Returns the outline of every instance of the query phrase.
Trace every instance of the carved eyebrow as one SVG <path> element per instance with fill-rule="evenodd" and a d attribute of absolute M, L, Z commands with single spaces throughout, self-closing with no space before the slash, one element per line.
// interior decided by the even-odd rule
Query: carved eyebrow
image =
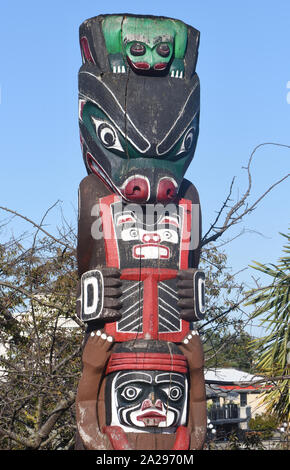
<path fill-rule="evenodd" d="M 119 102 L 116 97 L 107 85 L 101 81 L 99 77 L 90 72 L 84 70 L 79 72 L 79 86 L 80 90 L 89 88 L 94 90 L 94 99 L 82 92 L 78 95 L 83 99 L 90 101 L 98 106 L 109 118 L 125 139 L 127 139 L 139 152 L 144 153 L 150 148 L 150 143 L 137 128 L 132 121 Z M 124 130 L 118 123 L 124 122 Z M 85 87 L 82 86 L 84 82 L 87 83 Z M 126 127 L 125 125 L 126 120 Z"/>
<path fill-rule="evenodd" d="M 117 377 L 115 384 L 115 390 L 123 386 L 131 383 L 142 382 L 149 384 L 153 383 L 152 382 L 152 376 L 146 373 L 138 372 L 133 371 L 135 372 L 131 372 L 125 373 Z"/>
<path fill-rule="evenodd" d="M 128 222 L 132 223 L 136 223 L 137 222 L 137 218 L 130 212 L 122 212 L 124 213 L 119 213 L 115 215 L 115 219 L 116 225 L 120 225 Z"/>
<path fill-rule="evenodd" d="M 166 373 L 164 374 L 158 374 L 155 378 L 155 382 L 158 383 L 168 383 L 168 382 L 172 383 L 176 383 L 183 387 L 184 389 L 185 385 L 185 377 L 180 374 L 172 373 Z"/>
<path fill-rule="evenodd" d="M 199 82 L 196 77 L 196 81 L 190 93 L 181 110 L 177 119 L 162 141 L 158 145 L 156 148 L 157 155 L 162 155 L 168 153 L 174 146 L 184 134 L 188 127 L 198 114 L 199 110 Z M 197 109 L 193 117 L 192 115 L 192 109 Z M 185 117 L 188 116 L 188 118 Z"/>

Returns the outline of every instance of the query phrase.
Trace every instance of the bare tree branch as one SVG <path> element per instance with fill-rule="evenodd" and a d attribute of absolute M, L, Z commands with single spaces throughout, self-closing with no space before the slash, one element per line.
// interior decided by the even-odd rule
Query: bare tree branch
<path fill-rule="evenodd" d="M 25 220 L 30 223 L 41 231 L 50 238 L 59 244 L 64 246 L 67 248 L 73 249 L 74 247 L 71 246 L 63 242 L 62 240 L 55 237 L 41 227 L 42 226 L 36 223 L 32 220 L 28 218 L 17 212 L 7 208 L 0 206 L 0 209 L 5 210 L 3 211 L 9 212 Z M 55 202 L 55 206 L 58 202 L 58 200 L 56 204 Z"/>
<path fill-rule="evenodd" d="M 229 193 L 218 214 L 217 218 L 206 233 L 201 242 L 201 246 L 204 246 L 209 243 L 215 241 L 224 234 L 226 230 L 235 225 L 244 218 L 244 216 L 253 211 L 262 199 L 271 191 L 289 177 L 289 173 L 274 183 L 250 206 L 246 206 L 242 213 L 238 215 L 238 212 L 245 204 L 250 194 L 252 186 L 252 178 L 250 168 L 254 154 L 261 146 L 272 145 L 286 148 L 290 148 L 290 145 L 268 142 L 266 143 L 262 143 L 255 147 L 251 154 L 246 168 L 248 175 L 248 187 L 244 194 L 237 203 L 233 205 L 226 215 L 223 225 L 218 228 L 216 224 L 221 215 L 228 203 L 232 190 L 234 180 L 232 180 Z M 208 236 L 212 231 L 216 232 L 212 235 Z"/>

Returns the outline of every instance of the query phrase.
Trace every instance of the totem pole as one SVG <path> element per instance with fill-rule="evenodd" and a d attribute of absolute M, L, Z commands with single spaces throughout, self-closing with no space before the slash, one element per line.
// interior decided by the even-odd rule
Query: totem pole
<path fill-rule="evenodd" d="M 78 259 L 79 283 L 77 303 L 78 315 L 87 325 L 82 361 L 83 369 L 78 388 L 76 403 L 78 435 L 76 449 L 143 449 L 182 450 L 203 448 L 206 429 L 206 407 L 202 344 L 193 323 L 204 317 L 204 273 L 198 269 L 200 250 L 201 216 L 197 189 L 183 177 L 194 155 L 199 130 L 199 80 L 195 71 L 200 32 L 180 21 L 163 17 L 121 14 L 97 16 L 86 21 L 80 26 L 80 41 L 83 63 L 79 72 L 79 120 L 81 145 L 88 176 L 81 181 L 79 191 L 79 206 Z"/>

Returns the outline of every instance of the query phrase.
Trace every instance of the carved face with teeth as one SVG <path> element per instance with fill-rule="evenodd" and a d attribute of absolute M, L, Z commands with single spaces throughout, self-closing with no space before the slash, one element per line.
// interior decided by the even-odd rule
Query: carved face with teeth
<path fill-rule="evenodd" d="M 195 64 L 197 55 L 198 37 L 192 30 L 173 20 L 127 17 L 107 15 L 86 21 L 80 28 L 80 39 L 83 58 L 83 64 L 79 72 L 79 120 L 83 157 L 88 173 L 95 173 L 113 192 L 122 196 L 126 201 L 144 204 L 157 202 L 166 203 L 175 200 L 185 173 L 194 155 L 199 129 L 199 107 L 200 97 L 198 76 L 195 72 Z M 122 55 L 115 47 L 115 35 L 118 39 L 122 31 Z M 129 73 L 128 60 L 135 71 L 148 69 L 148 74 Z M 149 38 L 143 38 L 144 31 L 149 33 Z M 183 54 L 189 45 L 188 56 Z M 127 62 L 117 62 L 124 57 Z M 157 73 L 167 70 L 166 74 Z"/>
<path fill-rule="evenodd" d="M 122 204 L 118 202 L 110 207 L 113 213 L 114 225 L 118 247 L 120 257 L 126 256 L 126 267 L 140 267 L 140 260 L 145 268 L 147 259 L 151 267 L 168 267 L 168 259 L 172 265 L 178 267 L 179 259 L 179 248 L 181 236 L 181 231 L 184 209 L 174 204 L 169 205 L 165 207 L 160 205 L 160 213 L 157 206 L 147 206 L 147 211 L 143 211 L 142 206 L 135 204 Z M 166 208 L 172 209 L 166 212 Z M 150 208 L 152 208 L 152 213 L 151 215 Z M 154 208 L 157 208 L 155 213 Z"/>
<path fill-rule="evenodd" d="M 123 427 L 126 431 L 132 430 L 143 432 L 161 432 L 173 430 L 178 426 L 186 424 L 187 386 L 187 380 L 184 374 L 170 372 L 136 371 L 126 371 L 113 374 L 106 386 L 110 389 L 107 396 L 111 396 L 111 404 L 108 409 L 107 420 L 110 425 L 117 425 Z"/>
<path fill-rule="evenodd" d="M 117 228 L 121 239 L 125 242 L 132 244 L 132 249 L 131 254 L 134 259 L 159 259 L 157 260 L 163 259 L 168 260 L 171 256 L 172 250 L 170 249 L 170 245 L 177 245 L 179 241 L 179 216 L 175 214 L 172 216 L 161 216 L 157 224 L 152 224 L 151 228 L 146 225 L 140 224 L 136 215 L 136 214 L 131 211 L 126 211 L 121 214 L 116 215 L 115 219 Z"/>

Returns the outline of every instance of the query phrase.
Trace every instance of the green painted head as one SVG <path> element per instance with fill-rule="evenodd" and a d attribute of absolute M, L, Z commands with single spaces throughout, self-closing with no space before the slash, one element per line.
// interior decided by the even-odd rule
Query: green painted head
<path fill-rule="evenodd" d="M 146 17 L 138 17 L 114 15 L 105 17 L 102 28 L 112 70 L 118 70 L 118 67 L 123 67 L 125 63 L 132 67 L 134 71 L 144 73 L 142 72 L 158 73 L 163 72 L 167 69 L 169 65 L 172 65 L 171 72 L 177 73 L 177 69 L 182 78 L 184 71 L 184 59 L 187 43 L 187 28 L 185 24 L 177 20 Z"/>
<path fill-rule="evenodd" d="M 199 126 L 199 81 L 195 71 L 198 35 L 194 29 L 177 20 L 165 18 L 139 17 L 124 15 L 108 15 L 87 20 L 80 28 L 80 39 L 83 61 L 79 74 L 80 129 L 84 160 L 88 171 L 95 173 L 108 184 L 113 191 L 120 194 L 127 200 L 145 203 L 158 201 L 168 202 L 176 197 L 185 172 L 193 157 L 197 141 Z M 170 68 L 181 60 L 177 73 Z"/>

